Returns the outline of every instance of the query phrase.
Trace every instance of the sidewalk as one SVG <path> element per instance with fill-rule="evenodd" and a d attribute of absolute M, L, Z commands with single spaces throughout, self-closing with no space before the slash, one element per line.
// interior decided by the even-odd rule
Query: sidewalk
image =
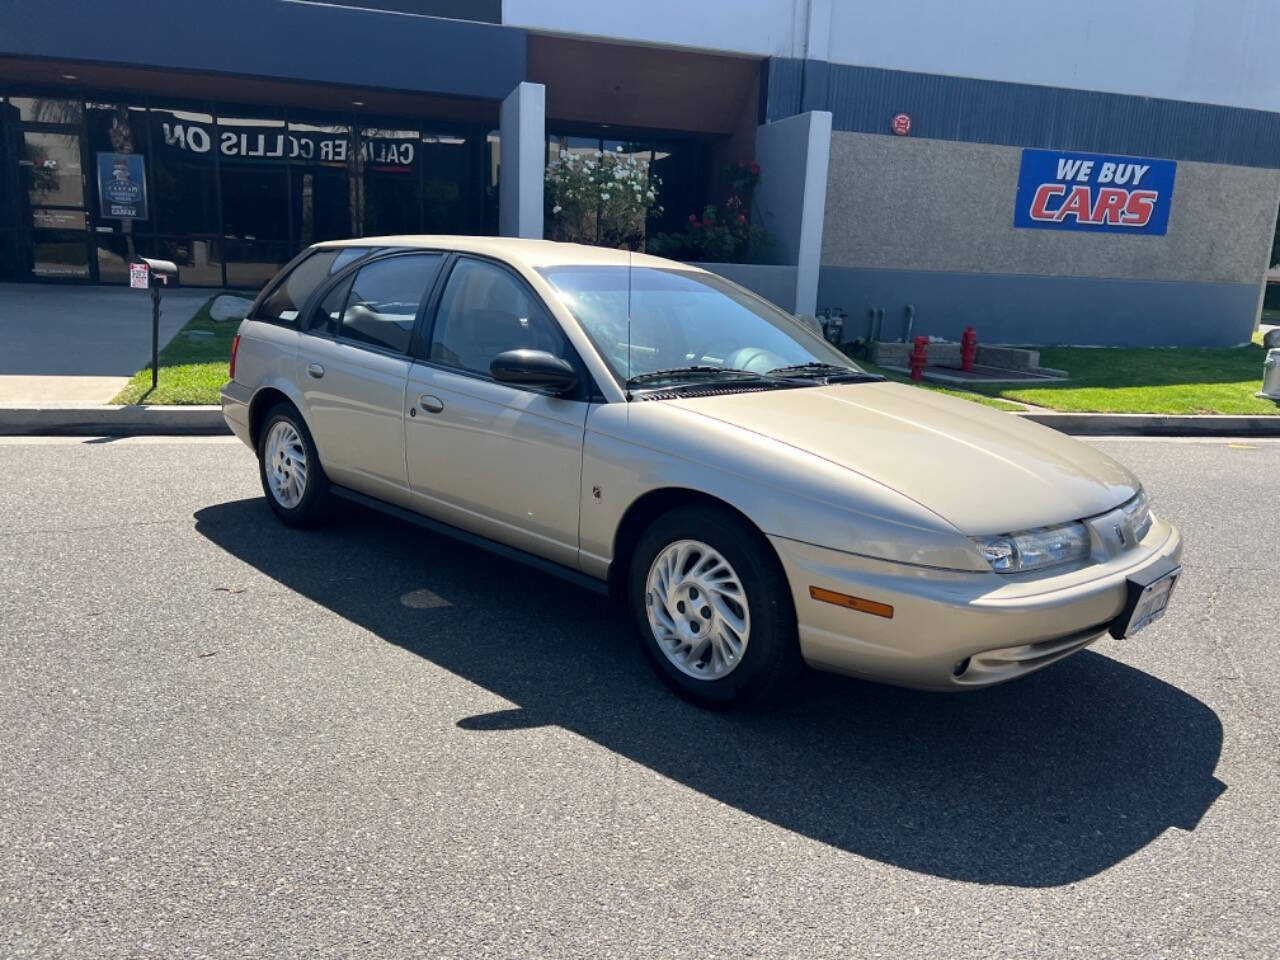
<path fill-rule="evenodd" d="M 0 406 L 87 405 L 106 404 L 151 357 L 151 310 L 149 293 L 122 287 L 0 283 Z M 166 344 L 216 290 L 198 288 L 167 291 L 161 296 L 160 347 Z"/>

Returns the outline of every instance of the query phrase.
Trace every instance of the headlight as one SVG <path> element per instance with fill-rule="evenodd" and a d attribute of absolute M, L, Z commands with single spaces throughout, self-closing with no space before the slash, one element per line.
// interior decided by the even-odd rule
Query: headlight
<path fill-rule="evenodd" d="M 1136 540 L 1141 541 L 1151 528 L 1153 520 L 1144 490 L 1140 489 L 1138 493 L 1121 507 L 1130 525 Z"/>
<path fill-rule="evenodd" d="M 1090 555 L 1090 537 L 1083 523 L 1074 522 L 1063 525 L 984 538 L 975 538 L 974 543 L 996 573 L 1024 572 L 1084 559 Z"/>

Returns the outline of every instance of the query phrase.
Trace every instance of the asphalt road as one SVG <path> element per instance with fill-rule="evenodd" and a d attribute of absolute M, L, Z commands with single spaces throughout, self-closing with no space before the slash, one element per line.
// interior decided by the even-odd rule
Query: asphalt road
<path fill-rule="evenodd" d="M 1260 958 L 1280 956 L 1280 443 L 1098 441 L 1144 477 L 1158 511 L 1184 528 L 1187 573 L 1166 619 L 1131 642 L 1106 641 L 1035 676 L 991 691 L 941 697 L 813 674 L 788 702 L 765 711 L 717 715 L 678 702 L 651 675 L 607 601 L 526 569 L 358 510 L 323 532 L 293 532 L 274 522 L 261 498 L 251 454 L 230 439 L 163 441 L 2 440 L 0 451 L 0 957 L 901 957 Z"/>

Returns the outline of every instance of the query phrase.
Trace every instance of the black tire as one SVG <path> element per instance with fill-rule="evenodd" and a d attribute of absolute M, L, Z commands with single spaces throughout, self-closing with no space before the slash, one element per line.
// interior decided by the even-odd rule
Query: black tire
<path fill-rule="evenodd" d="M 328 480 L 323 471 L 313 439 L 303 418 L 291 403 L 282 402 L 275 405 L 267 412 L 260 428 L 257 442 L 260 480 L 268 504 L 279 519 L 289 526 L 298 527 L 313 526 L 327 518 L 329 510 Z M 274 426 L 282 421 L 290 425 L 301 440 L 305 453 L 307 469 L 303 494 L 296 504 L 287 507 L 274 493 L 268 478 L 267 445 Z"/>
<path fill-rule="evenodd" d="M 709 505 L 692 505 L 675 509 L 656 520 L 640 538 L 631 557 L 627 589 L 628 601 L 642 648 L 657 673 L 681 696 L 702 706 L 723 709 L 772 698 L 784 691 L 799 671 L 801 664 L 794 607 L 788 582 L 772 547 L 760 532 L 727 509 Z M 649 622 L 647 585 L 649 573 L 657 557 L 670 545 L 684 539 L 695 539 L 717 551 L 733 567 L 745 595 L 750 617 L 749 637 L 737 666 L 717 679 L 695 678 L 682 671 L 665 654 Z"/>

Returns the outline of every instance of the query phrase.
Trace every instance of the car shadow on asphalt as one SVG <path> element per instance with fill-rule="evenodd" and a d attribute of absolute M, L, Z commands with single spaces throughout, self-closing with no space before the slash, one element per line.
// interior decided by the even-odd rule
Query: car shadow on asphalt
<path fill-rule="evenodd" d="M 725 804 L 836 848 L 926 874 L 978 883 L 1048 888 L 1085 879 L 1127 858 L 1171 827 L 1192 831 L 1225 786 L 1213 776 L 1222 745 L 1222 724 L 1207 705 L 1157 678 L 1089 650 L 1002 688 L 956 695 L 922 693 L 809 672 L 790 696 L 770 706 L 730 713 L 705 712 L 678 699 L 651 673 L 623 615 L 606 599 L 518 564 L 356 507 L 322 530 L 295 531 L 276 523 L 261 498 L 211 506 L 196 512 L 197 530 L 215 545 L 324 608 L 518 705 L 512 709 L 457 719 L 458 727 L 482 735 L 518 735 L 521 730 L 553 723 Z"/>

